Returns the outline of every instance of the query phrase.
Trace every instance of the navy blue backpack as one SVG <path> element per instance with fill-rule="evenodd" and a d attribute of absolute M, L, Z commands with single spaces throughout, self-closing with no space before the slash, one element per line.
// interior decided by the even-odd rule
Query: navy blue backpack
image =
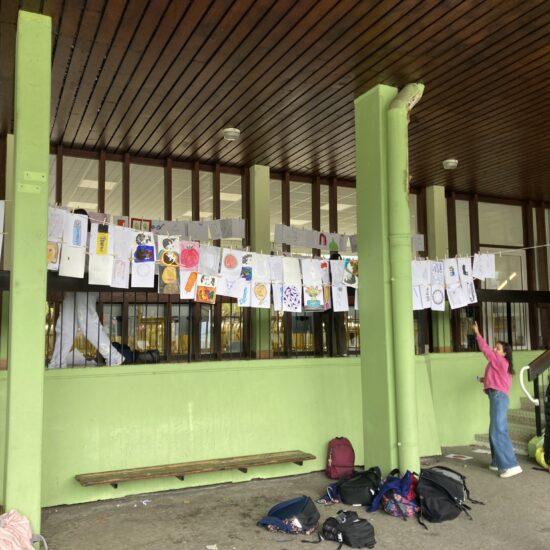
<path fill-rule="evenodd" d="M 306 496 L 300 496 L 280 503 L 271 508 L 266 516 L 259 520 L 257 524 L 265 527 L 272 531 L 280 531 L 293 534 L 310 534 L 318 527 L 318 523 L 320 518 L 320 514 L 311 498 Z"/>

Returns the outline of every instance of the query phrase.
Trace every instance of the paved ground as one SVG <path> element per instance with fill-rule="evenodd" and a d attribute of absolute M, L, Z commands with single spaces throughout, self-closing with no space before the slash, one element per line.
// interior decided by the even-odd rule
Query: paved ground
<path fill-rule="evenodd" d="M 255 525 L 274 503 L 305 493 L 315 500 L 323 493 L 329 481 L 321 472 L 292 477 L 158 493 L 86 504 L 44 509 L 42 531 L 52 550 L 170 550 L 175 549 L 198 550 L 247 550 L 336 549 L 336 543 L 325 541 L 315 546 L 303 545 L 300 540 L 317 538 L 271 533 Z M 489 455 L 474 452 L 474 447 L 447 450 L 475 457 L 466 462 L 440 457 L 423 460 L 423 465 L 444 464 L 465 474 L 473 497 L 486 502 L 485 506 L 472 505 L 473 522 L 463 516 L 442 524 L 429 524 L 428 532 L 413 519 L 406 522 L 380 512 L 369 514 L 362 508 L 354 508 L 360 515 L 369 519 L 375 527 L 378 550 L 405 548 L 409 550 L 478 550 L 541 550 L 550 547 L 550 474 L 532 469 L 533 463 L 520 456 L 524 474 L 504 480 L 488 469 Z M 340 507 L 318 505 L 322 520 L 338 511 Z"/>

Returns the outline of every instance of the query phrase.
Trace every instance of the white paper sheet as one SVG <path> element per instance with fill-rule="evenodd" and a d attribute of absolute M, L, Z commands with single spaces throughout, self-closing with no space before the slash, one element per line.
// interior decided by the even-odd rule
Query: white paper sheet
<path fill-rule="evenodd" d="M 132 288 L 154 288 L 155 278 L 155 262 L 137 262 L 133 261 L 131 268 L 131 277 L 132 275 L 131 284 Z"/>
<path fill-rule="evenodd" d="M 180 268 L 180 298 L 183 299 L 194 300 L 196 294 L 197 272 L 188 271 Z"/>
<path fill-rule="evenodd" d="M 53 271 L 58 271 L 59 267 L 61 253 L 61 249 L 62 245 L 60 242 L 48 242 L 47 249 L 48 267 L 47 265 L 48 270 Z M 2 239 L 0 239 L 0 244 L 2 243 Z"/>
<path fill-rule="evenodd" d="M 413 285 L 412 288 L 412 299 L 413 311 L 423 310 L 422 295 L 422 290 L 420 285 Z"/>
<path fill-rule="evenodd" d="M 62 276 L 77 278 L 83 278 L 84 274 L 86 259 L 86 249 L 82 246 L 72 246 L 68 244 L 62 244 L 59 268 L 59 275 Z"/>
<path fill-rule="evenodd" d="M 204 221 L 192 221 L 188 223 L 189 239 L 197 241 L 205 241 L 209 240 L 209 229 L 207 223 Z"/>
<path fill-rule="evenodd" d="M 66 213 L 64 220 L 63 243 L 72 246 L 76 246 L 85 247 L 87 240 L 88 216 L 81 214 L 74 214 Z"/>
<path fill-rule="evenodd" d="M 284 278 L 283 273 L 283 256 L 269 256 L 270 270 L 270 278 L 273 283 L 282 283 Z"/>
<path fill-rule="evenodd" d="M 109 255 L 113 255 L 114 251 L 113 226 L 105 224 L 92 223 L 90 231 L 89 250 L 90 255 L 98 255 L 102 256 Z"/>
<path fill-rule="evenodd" d="M 246 225 L 245 220 L 241 219 L 231 219 L 232 225 L 232 238 L 239 239 L 244 239 L 246 231 Z"/>
<path fill-rule="evenodd" d="M 63 209 L 53 207 L 49 207 L 48 212 L 48 241 L 53 242 L 61 242 L 63 238 L 64 227 L 66 211 Z"/>
<path fill-rule="evenodd" d="M 449 259 L 445 259 L 444 262 L 445 284 L 448 286 L 456 284 L 460 282 L 459 276 L 457 258 L 451 258 Z"/>
<path fill-rule="evenodd" d="M 344 275 L 344 260 L 330 260 L 330 266 L 331 278 L 332 284 L 336 286 L 341 286 Z"/>
<path fill-rule="evenodd" d="M 270 256 L 265 254 L 254 254 L 253 257 L 252 268 L 253 266 L 253 279 L 257 281 L 268 282 L 271 280 L 270 269 Z"/>
<path fill-rule="evenodd" d="M 240 277 L 239 275 L 230 277 L 223 275 L 219 275 L 217 283 L 217 294 L 228 297 L 235 298 L 239 298 L 240 282 L 239 284 Z"/>
<path fill-rule="evenodd" d="M 285 282 L 283 289 L 283 311 L 288 312 L 302 312 L 302 288 L 300 284 L 289 284 Z"/>
<path fill-rule="evenodd" d="M 472 268 L 472 257 L 462 257 L 457 259 L 460 282 L 464 282 L 473 281 Z"/>
<path fill-rule="evenodd" d="M 114 258 L 113 261 L 113 267 L 112 274 L 111 287 L 116 288 L 129 289 L 130 265 L 130 260 Z"/>
<path fill-rule="evenodd" d="M 473 263 L 472 274 L 476 279 L 483 280 L 486 278 L 485 261 L 485 254 L 475 254 L 473 259 Z"/>
<path fill-rule="evenodd" d="M 282 283 L 272 283 L 273 308 L 277 312 L 283 312 L 283 287 Z"/>
<path fill-rule="evenodd" d="M 305 311 L 324 311 L 324 301 L 323 288 L 321 284 L 315 284 L 311 285 L 303 285 L 303 291 L 304 295 L 303 306 Z"/>
<path fill-rule="evenodd" d="M 432 284 L 430 288 L 431 290 L 431 309 L 434 311 L 445 311 L 445 288 L 443 284 Z"/>
<path fill-rule="evenodd" d="M 414 286 L 430 284 L 430 268 L 431 266 L 430 262 L 422 260 L 413 260 L 411 263 L 411 271 L 412 283 Z"/>
<path fill-rule="evenodd" d="M 474 283 L 472 279 L 471 281 L 466 281 L 461 283 L 463 291 L 469 304 L 477 303 L 477 295 Z"/>
<path fill-rule="evenodd" d="M 423 309 L 427 309 L 431 308 L 431 286 L 429 285 L 420 285 L 421 297 L 422 303 L 422 307 Z"/>
<path fill-rule="evenodd" d="M 258 308 L 269 309 L 271 305 L 271 286 L 269 282 L 253 280 L 251 288 L 251 300 L 250 305 L 254 308 Z"/>
<path fill-rule="evenodd" d="M 222 231 L 221 220 L 213 220 L 209 222 L 209 228 L 210 236 L 212 240 L 220 240 L 222 237 Z"/>
<path fill-rule="evenodd" d="M 124 227 L 129 227 L 129 221 L 128 216 L 113 216 L 112 219 L 112 224 L 117 226 Z"/>
<path fill-rule="evenodd" d="M 125 260 L 129 260 L 132 255 L 132 247 L 135 242 L 135 231 L 129 228 L 121 226 L 111 226 L 111 228 L 113 239 L 113 254 L 116 259 Z"/>
<path fill-rule="evenodd" d="M 350 235 L 349 238 L 351 250 L 353 252 L 357 252 L 357 235 Z"/>
<path fill-rule="evenodd" d="M 300 263 L 298 258 L 288 257 L 283 257 L 283 278 L 284 282 L 288 284 L 292 283 L 301 285 L 301 276 Z"/>
<path fill-rule="evenodd" d="M 243 278 L 239 278 L 237 282 L 238 291 L 238 295 L 237 302 L 240 307 L 250 307 L 251 303 L 251 282 Z"/>
<path fill-rule="evenodd" d="M 347 258 L 344 261 L 344 271 L 342 281 L 344 285 L 354 288 L 358 288 L 358 276 L 356 276 L 354 272 L 356 268 L 357 264 L 357 260 L 354 260 Z"/>
<path fill-rule="evenodd" d="M 445 285 L 445 270 L 443 261 L 429 261 L 430 271 L 430 278 L 428 282 L 434 285 Z"/>
<path fill-rule="evenodd" d="M 317 259 L 302 259 L 301 262 L 302 274 L 302 278 L 304 286 L 311 286 L 320 285 L 322 282 L 322 276 L 321 261 Z"/>
<path fill-rule="evenodd" d="M 243 252 L 240 250 L 236 250 L 225 248 L 222 251 L 222 258 L 220 272 L 221 277 L 231 278 L 235 278 L 240 276 L 242 265 L 242 260 Z M 218 293 L 222 294 L 221 293 L 218 289 Z"/>
<path fill-rule="evenodd" d="M 347 291 L 347 287 L 343 285 L 332 285 L 332 308 L 334 312 L 348 312 L 349 310 L 348 296 Z"/>
<path fill-rule="evenodd" d="M 219 272 L 220 265 L 221 251 L 219 247 L 201 244 L 200 249 L 200 255 L 198 272 L 204 275 L 217 276 Z"/>
<path fill-rule="evenodd" d="M 466 295 L 460 283 L 457 283 L 446 287 L 447 292 L 447 296 L 451 309 L 456 309 L 468 305 L 468 300 Z"/>
<path fill-rule="evenodd" d="M 88 283 L 92 285 L 112 286 L 113 266 L 114 259 L 112 255 L 102 255 L 90 254 L 89 258 L 88 275 Z"/>

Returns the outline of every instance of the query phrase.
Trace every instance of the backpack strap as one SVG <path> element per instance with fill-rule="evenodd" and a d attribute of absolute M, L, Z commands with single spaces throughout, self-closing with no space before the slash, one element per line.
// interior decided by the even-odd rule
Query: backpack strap
<path fill-rule="evenodd" d="M 407 518 L 401 506 L 401 503 L 395 499 L 395 493 L 393 489 L 389 491 L 388 490 L 387 497 L 395 504 L 396 508 L 404 521 L 407 521 Z"/>
<path fill-rule="evenodd" d="M 428 482 L 436 486 L 440 489 L 445 493 L 446 493 L 449 498 L 457 508 L 465 513 L 467 517 L 471 520 L 474 518 L 468 512 L 471 508 L 464 503 L 457 502 L 457 500 L 448 489 L 441 484 L 437 482 L 430 478 Z"/>

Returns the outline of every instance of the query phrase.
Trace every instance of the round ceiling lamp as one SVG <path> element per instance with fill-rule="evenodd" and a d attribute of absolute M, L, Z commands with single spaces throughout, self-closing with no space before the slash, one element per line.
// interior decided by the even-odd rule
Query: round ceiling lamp
<path fill-rule="evenodd" d="M 229 142 L 237 140 L 240 136 L 240 130 L 236 128 L 224 128 L 223 131 L 223 136 L 224 140 Z"/>
<path fill-rule="evenodd" d="M 457 168 L 458 164 L 458 160 L 456 159 L 445 159 L 447 160 L 443 160 L 442 165 L 443 163 L 443 168 L 447 170 L 453 170 Z"/>

